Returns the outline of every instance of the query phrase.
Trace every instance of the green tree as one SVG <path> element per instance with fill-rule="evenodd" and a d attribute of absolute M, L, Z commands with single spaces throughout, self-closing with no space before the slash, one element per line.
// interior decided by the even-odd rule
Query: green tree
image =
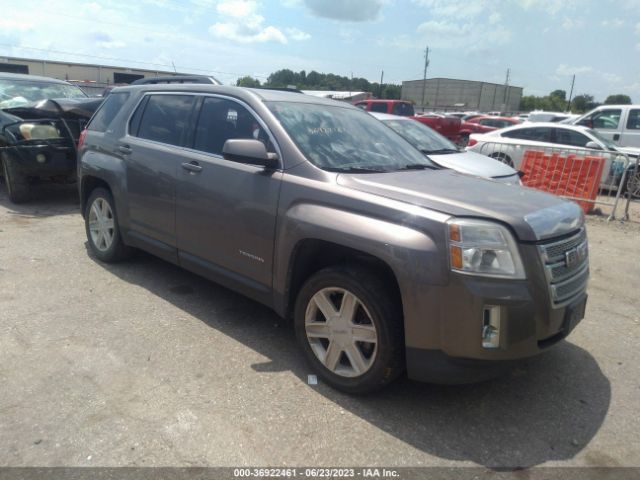
<path fill-rule="evenodd" d="M 598 105 L 594 100 L 594 96 L 587 94 L 580 94 L 575 97 L 572 101 L 572 110 L 578 113 L 582 113 L 594 108 Z"/>
<path fill-rule="evenodd" d="M 253 88 L 259 87 L 261 86 L 261 82 L 257 79 L 254 78 L 250 76 L 243 76 L 245 77 L 238 78 L 236 84 L 236 86 L 246 87 Z"/>
<path fill-rule="evenodd" d="M 613 95 L 609 95 L 606 99 L 604 103 L 605 104 L 609 105 L 614 104 L 624 105 L 628 105 L 632 104 L 632 100 L 631 99 L 628 95 L 620 94 L 617 94 Z"/>

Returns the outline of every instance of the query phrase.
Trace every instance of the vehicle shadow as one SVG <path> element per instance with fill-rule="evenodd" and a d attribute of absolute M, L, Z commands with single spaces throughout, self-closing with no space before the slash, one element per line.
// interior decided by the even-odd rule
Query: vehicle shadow
<path fill-rule="evenodd" d="M 59 215 L 65 215 L 79 213 L 79 197 L 77 184 L 62 184 L 44 183 L 31 186 L 31 199 L 27 202 L 23 204 L 14 204 L 9 199 L 4 179 L 0 179 L 0 206 L 6 208 L 11 214 L 22 217 L 29 218 L 38 218 Z"/>
<path fill-rule="evenodd" d="M 524 362 L 507 376 L 485 383 L 463 386 L 439 386 L 416 383 L 404 378 L 383 391 L 369 396 L 351 396 L 340 393 L 323 384 L 312 386 L 307 385 L 307 375 L 311 373 L 296 345 L 292 327 L 270 310 L 237 294 L 168 263 L 140 252 L 130 262 L 109 265 L 96 262 L 114 275 L 127 282 L 143 288 L 270 359 L 267 363 L 251 365 L 258 372 L 290 371 L 298 377 L 303 388 L 312 388 L 343 408 L 382 430 L 420 450 L 447 460 L 468 461 L 494 469 L 518 469 L 530 467 L 549 461 L 571 459 L 586 446 L 598 431 L 607 413 L 611 397 L 611 385 L 589 352 L 566 341 L 541 357 Z"/>

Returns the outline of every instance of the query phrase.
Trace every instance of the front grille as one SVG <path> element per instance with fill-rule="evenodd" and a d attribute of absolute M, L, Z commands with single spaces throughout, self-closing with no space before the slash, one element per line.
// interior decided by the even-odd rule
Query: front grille
<path fill-rule="evenodd" d="M 550 295 L 554 306 L 560 307 L 569 303 L 586 289 L 589 275 L 588 254 L 588 244 L 585 230 L 581 229 L 578 233 L 568 238 L 558 241 L 554 241 L 539 245 L 538 248 L 543 262 Z"/>

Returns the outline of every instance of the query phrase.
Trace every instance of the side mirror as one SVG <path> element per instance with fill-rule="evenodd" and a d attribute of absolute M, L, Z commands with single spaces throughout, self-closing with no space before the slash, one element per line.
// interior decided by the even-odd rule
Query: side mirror
<path fill-rule="evenodd" d="M 596 142 L 590 141 L 586 143 L 585 148 L 597 150 L 602 150 L 602 147 L 598 144 Z"/>
<path fill-rule="evenodd" d="M 264 145 L 261 141 L 253 139 L 228 139 L 224 144 L 222 153 L 224 159 L 241 163 L 263 166 L 267 169 L 274 169 L 279 166 L 278 157 L 275 153 L 269 153 Z"/>
<path fill-rule="evenodd" d="M 579 122 L 578 121 L 578 125 L 585 126 L 589 128 L 593 128 L 593 120 L 589 118 L 588 119 L 584 119 Z"/>

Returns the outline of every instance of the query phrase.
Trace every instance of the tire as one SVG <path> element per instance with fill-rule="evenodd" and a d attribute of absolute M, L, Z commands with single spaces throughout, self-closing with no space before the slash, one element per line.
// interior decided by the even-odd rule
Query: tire
<path fill-rule="evenodd" d="M 6 154 L 1 157 L 2 168 L 2 172 L 8 195 L 10 201 L 15 204 L 24 203 L 30 199 L 30 187 L 26 177 L 17 171 L 13 160 Z"/>
<path fill-rule="evenodd" d="M 493 158 L 513 168 L 515 168 L 514 164 L 510 156 L 506 154 L 499 152 L 495 152 L 491 154 L 490 153 L 489 157 Z"/>
<path fill-rule="evenodd" d="M 622 187 L 622 194 L 626 194 L 632 198 L 640 198 L 640 166 L 634 172 L 634 168 L 629 168 L 627 171 L 627 177 L 623 186 Z"/>
<path fill-rule="evenodd" d="M 129 257 L 131 253 L 131 248 L 125 245 L 122 239 L 118 222 L 116 209 L 112 194 L 107 189 L 99 187 L 93 190 L 87 202 L 84 214 L 85 222 L 85 228 L 89 246 L 93 255 L 102 262 L 111 263 L 121 261 Z"/>
<path fill-rule="evenodd" d="M 399 299 L 390 293 L 394 290 L 379 275 L 362 267 L 345 265 L 326 268 L 313 275 L 303 286 L 296 299 L 294 321 L 297 340 L 306 358 L 316 372 L 327 384 L 341 391 L 352 394 L 370 393 L 386 386 L 398 377 L 404 370 L 404 349 L 403 318 Z M 338 316 L 341 310 L 351 304 L 353 315 Z M 323 311 L 327 311 L 334 316 L 331 323 Z M 354 339 L 356 327 L 358 336 Z M 361 341 L 356 338 L 367 338 Z"/>

